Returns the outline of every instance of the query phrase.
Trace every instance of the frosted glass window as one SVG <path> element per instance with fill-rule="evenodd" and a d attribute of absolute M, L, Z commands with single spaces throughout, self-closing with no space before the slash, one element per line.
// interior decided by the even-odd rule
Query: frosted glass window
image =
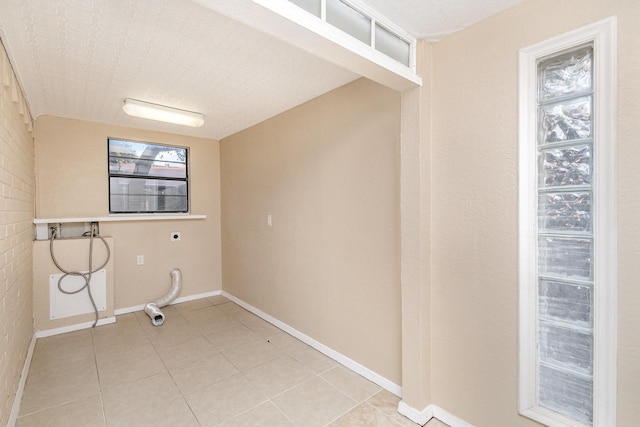
<path fill-rule="evenodd" d="M 339 0 L 326 0 L 326 21 L 329 23 L 368 45 L 371 45 L 371 19 Z"/>
<path fill-rule="evenodd" d="M 294 4 L 305 10 L 310 13 L 318 17 L 321 17 L 321 0 L 289 0 Z"/>
<path fill-rule="evenodd" d="M 407 66 L 410 66 L 410 44 L 396 35 L 381 26 L 376 24 L 375 29 L 375 48 L 379 51 Z"/>

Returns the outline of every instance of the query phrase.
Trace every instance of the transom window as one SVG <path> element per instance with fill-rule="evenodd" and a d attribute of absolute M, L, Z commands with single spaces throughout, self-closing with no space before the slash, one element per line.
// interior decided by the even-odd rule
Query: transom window
<path fill-rule="evenodd" d="M 415 38 L 407 34 L 364 6 L 351 0 L 288 0 L 292 3 L 366 44 L 394 60 L 415 70 Z"/>
<path fill-rule="evenodd" d="M 188 148 L 119 139 L 108 138 L 109 193 L 109 207 L 110 213 L 185 213 L 189 211 L 188 190 Z"/>

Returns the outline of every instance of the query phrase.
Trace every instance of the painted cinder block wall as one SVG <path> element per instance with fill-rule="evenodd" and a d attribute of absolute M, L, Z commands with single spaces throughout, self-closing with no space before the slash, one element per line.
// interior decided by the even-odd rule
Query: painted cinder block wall
<path fill-rule="evenodd" d="M 31 118 L 24 98 L 8 59 L 4 47 L 0 42 L 0 258 L 0 426 L 6 425 L 15 399 L 15 395 L 33 334 L 32 285 L 32 253 L 34 196 L 35 192 L 34 149 Z"/>

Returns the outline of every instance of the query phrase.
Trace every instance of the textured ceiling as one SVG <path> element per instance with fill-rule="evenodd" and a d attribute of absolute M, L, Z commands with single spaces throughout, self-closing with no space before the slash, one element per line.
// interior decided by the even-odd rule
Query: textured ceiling
<path fill-rule="evenodd" d="M 8 50 L 34 117 L 51 115 L 219 139 L 248 127 L 358 78 L 358 74 L 346 70 L 222 15 L 192 0 L 0 0 L 0 35 Z M 366 0 L 367 3 L 413 34 L 423 38 L 433 38 L 442 33 L 450 33 L 522 0 Z M 205 113 L 205 126 L 193 129 L 125 116 L 121 107 L 126 97 Z M 215 0 L 231 7 L 241 0 Z"/>

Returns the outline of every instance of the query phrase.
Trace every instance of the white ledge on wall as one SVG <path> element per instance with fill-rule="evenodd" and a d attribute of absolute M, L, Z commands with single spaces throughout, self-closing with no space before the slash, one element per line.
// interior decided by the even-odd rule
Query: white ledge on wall
<path fill-rule="evenodd" d="M 206 219 L 206 215 L 186 214 L 124 214 L 120 215 L 112 215 L 100 217 L 88 217 L 66 218 L 34 218 L 33 223 L 36 224 L 63 223 L 74 223 L 97 222 L 111 222 L 134 221 L 174 220 L 187 220 Z"/>

